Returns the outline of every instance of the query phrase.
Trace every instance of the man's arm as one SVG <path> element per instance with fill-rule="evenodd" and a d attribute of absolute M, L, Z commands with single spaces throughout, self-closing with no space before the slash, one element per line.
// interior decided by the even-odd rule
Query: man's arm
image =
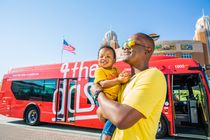
<path fill-rule="evenodd" d="M 143 114 L 142 114 L 135 109 L 125 104 L 120 104 L 117 102 L 109 99 L 105 96 L 103 92 L 101 92 L 98 97 L 99 104 L 102 112 L 105 118 L 109 119 L 117 128 L 122 129 L 126 129 L 130 127 L 136 123 L 139 120 L 144 117 Z"/>

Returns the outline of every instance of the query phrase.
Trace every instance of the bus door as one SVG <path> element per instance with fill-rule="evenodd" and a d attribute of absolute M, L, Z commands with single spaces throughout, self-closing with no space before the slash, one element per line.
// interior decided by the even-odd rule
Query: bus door
<path fill-rule="evenodd" d="M 59 79 L 58 82 L 57 88 L 58 90 L 55 97 L 56 99 L 55 98 L 56 112 L 56 122 L 65 122 L 66 120 L 65 113 L 66 115 L 66 110 L 65 103 L 66 105 L 67 88 L 67 84 L 68 80 L 66 79 Z"/>
<path fill-rule="evenodd" d="M 76 104 L 75 106 L 76 102 L 75 103 L 76 99 L 76 91 L 77 79 L 69 79 L 68 86 L 69 91 L 68 89 L 67 107 L 67 121 L 73 123 L 71 122 L 75 122 L 75 108 Z"/>
<path fill-rule="evenodd" d="M 76 84 L 76 80 L 74 79 L 70 79 L 64 78 L 66 79 L 59 79 L 58 86 L 58 91 L 56 97 L 56 122 L 71 122 L 71 123 L 75 121 L 74 113 L 75 113 L 74 107 L 75 105 L 75 100 Z"/>
<path fill-rule="evenodd" d="M 208 132 L 208 109 L 207 98 L 207 94 L 205 89 L 201 78 L 199 74 L 176 74 L 178 75 L 173 75 L 172 80 L 173 86 L 172 84 L 173 95 L 174 115 L 175 121 L 174 125 L 175 135 L 180 136 L 186 137 L 190 137 L 202 139 L 206 139 Z"/>

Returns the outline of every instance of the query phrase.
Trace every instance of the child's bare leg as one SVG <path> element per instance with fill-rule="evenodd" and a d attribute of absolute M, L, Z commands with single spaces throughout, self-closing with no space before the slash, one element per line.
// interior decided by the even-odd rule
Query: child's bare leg
<path fill-rule="evenodd" d="M 102 136 L 102 140 L 111 140 L 111 136 L 103 134 Z"/>

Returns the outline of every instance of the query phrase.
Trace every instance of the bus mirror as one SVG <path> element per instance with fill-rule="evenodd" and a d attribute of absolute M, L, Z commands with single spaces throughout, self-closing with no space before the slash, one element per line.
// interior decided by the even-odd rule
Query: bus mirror
<path fill-rule="evenodd" d="M 210 65 L 204 65 L 204 69 L 206 70 L 210 70 Z"/>
<path fill-rule="evenodd" d="M 198 67 L 200 66 L 196 67 L 189 67 L 188 70 L 202 70 L 202 67 Z"/>

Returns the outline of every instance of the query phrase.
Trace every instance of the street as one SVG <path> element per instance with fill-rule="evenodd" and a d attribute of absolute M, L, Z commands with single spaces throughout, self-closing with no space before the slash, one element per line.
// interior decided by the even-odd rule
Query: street
<path fill-rule="evenodd" d="M 11 118 L 0 115 L 0 140 L 99 140 L 100 130 L 94 129 L 90 129 L 65 125 L 52 124 L 46 123 L 41 123 L 41 125 L 37 126 L 30 126 L 26 124 L 20 119 Z M 161 139 L 164 140 L 168 140 L 177 139 L 179 138 L 166 137 L 168 138 Z M 183 137 L 178 139 L 183 140 Z"/>
<path fill-rule="evenodd" d="M 82 128 L 63 125 L 58 125 L 43 123 L 39 126 L 30 126 L 26 125 L 23 121 L 18 119 L 10 118 L 0 115 L 0 140 L 45 140 L 49 139 L 50 140 L 98 140 L 99 138 L 99 134 L 100 130 Z"/>

